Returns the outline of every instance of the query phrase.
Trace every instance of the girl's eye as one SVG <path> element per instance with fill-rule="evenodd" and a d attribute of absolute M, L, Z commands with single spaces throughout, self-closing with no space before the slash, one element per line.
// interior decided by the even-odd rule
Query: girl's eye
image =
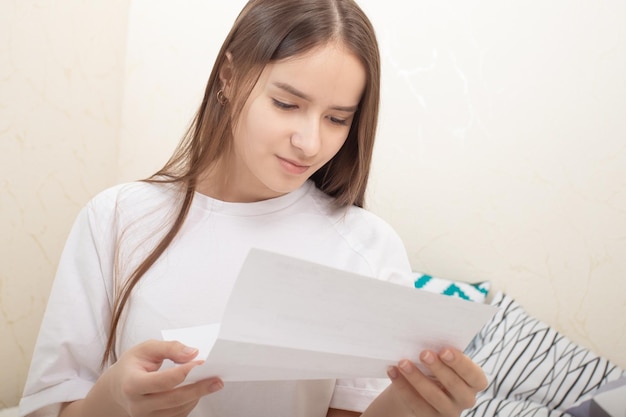
<path fill-rule="evenodd" d="M 280 109 L 287 110 L 292 110 L 298 107 L 295 105 L 283 102 L 276 99 L 272 99 L 274 105 Z"/>
<path fill-rule="evenodd" d="M 346 126 L 348 125 L 348 121 L 345 119 L 338 118 L 330 116 L 329 115 L 329 120 L 334 124 L 341 126 Z"/>

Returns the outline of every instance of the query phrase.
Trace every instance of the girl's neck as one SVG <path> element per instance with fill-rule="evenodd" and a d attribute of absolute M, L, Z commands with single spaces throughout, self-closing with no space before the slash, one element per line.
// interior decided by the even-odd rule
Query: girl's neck
<path fill-rule="evenodd" d="M 196 191 L 217 200 L 236 203 L 248 203 L 262 201 L 277 197 L 281 195 L 261 184 L 252 184 L 243 180 L 237 172 L 236 168 L 231 166 L 226 169 L 223 164 L 217 163 L 210 169 L 200 176 L 196 185 Z"/>

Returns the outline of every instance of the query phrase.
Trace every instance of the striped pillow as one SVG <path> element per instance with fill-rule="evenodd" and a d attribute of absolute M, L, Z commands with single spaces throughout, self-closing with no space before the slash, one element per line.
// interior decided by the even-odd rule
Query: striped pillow
<path fill-rule="evenodd" d="M 490 305 L 498 306 L 498 312 L 480 331 L 465 351 L 466 355 L 482 368 L 490 381 L 488 388 L 479 394 L 475 406 L 463 413 L 463 417 L 492 417 L 515 416 L 552 417 L 575 416 L 573 407 L 592 398 L 602 386 L 625 377 L 626 372 L 610 361 L 575 343 L 547 324 L 530 315 L 511 297 L 500 291 L 494 295 Z"/>

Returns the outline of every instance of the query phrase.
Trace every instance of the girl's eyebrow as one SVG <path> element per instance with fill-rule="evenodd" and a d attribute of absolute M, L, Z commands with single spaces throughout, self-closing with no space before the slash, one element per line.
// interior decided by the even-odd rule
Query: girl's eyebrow
<path fill-rule="evenodd" d="M 311 97 L 292 86 L 286 83 L 278 82 L 274 82 L 273 85 L 278 88 L 283 90 L 288 93 L 295 96 L 307 101 L 312 101 Z M 358 110 L 358 104 L 353 106 L 332 106 L 331 109 L 340 111 L 344 112 L 353 113 Z"/>

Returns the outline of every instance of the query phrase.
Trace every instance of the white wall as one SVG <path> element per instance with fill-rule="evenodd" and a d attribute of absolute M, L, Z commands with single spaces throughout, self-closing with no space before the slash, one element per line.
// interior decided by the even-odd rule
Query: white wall
<path fill-rule="evenodd" d="M 17 404 L 22 391 L 33 347 L 60 252 L 74 217 L 87 200 L 98 191 L 115 182 L 119 136 L 128 1 L 61 2 L 49 0 L 0 0 L 0 408 Z"/>
<path fill-rule="evenodd" d="M 124 95 L 118 176 L 120 182 L 147 177 L 162 167 L 181 138 L 201 102 L 206 82 L 219 49 L 240 10 L 246 2 L 241 0 L 220 1 L 192 0 L 177 1 L 165 0 L 133 0 L 130 7 L 125 79 L 126 84 Z"/>
<path fill-rule="evenodd" d="M 530 312 L 561 330 L 572 339 L 626 366 L 626 156 L 626 29 L 626 3 L 619 1 L 430 1 L 404 2 L 405 8 L 387 8 L 374 0 L 366 2 L 379 30 L 385 59 L 384 111 L 372 190 L 372 208 L 393 223 L 406 241 L 414 268 L 437 275 L 461 279 L 487 279 L 519 300 Z"/>
<path fill-rule="evenodd" d="M 406 242 L 414 269 L 451 279 L 487 279 L 519 300 L 529 312 L 563 331 L 567 336 L 626 367 L 626 146 L 625 136 L 626 74 L 626 4 L 619 1 L 440 1 L 360 0 L 378 30 L 383 56 L 383 106 L 370 195 L 370 207 L 394 225 Z M 60 248 L 75 214 L 88 197 L 113 182 L 147 176 L 163 164 L 178 141 L 198 104 L 216 51 L 244 1 L 163 0 L 99 1 L 53 7 L 51 1 L 0 1 L 0 257 L 0 306 L 1 354 L 0 404 L 16 404 Z M 128 34 L 124 22 L 129 13 Z"/>

